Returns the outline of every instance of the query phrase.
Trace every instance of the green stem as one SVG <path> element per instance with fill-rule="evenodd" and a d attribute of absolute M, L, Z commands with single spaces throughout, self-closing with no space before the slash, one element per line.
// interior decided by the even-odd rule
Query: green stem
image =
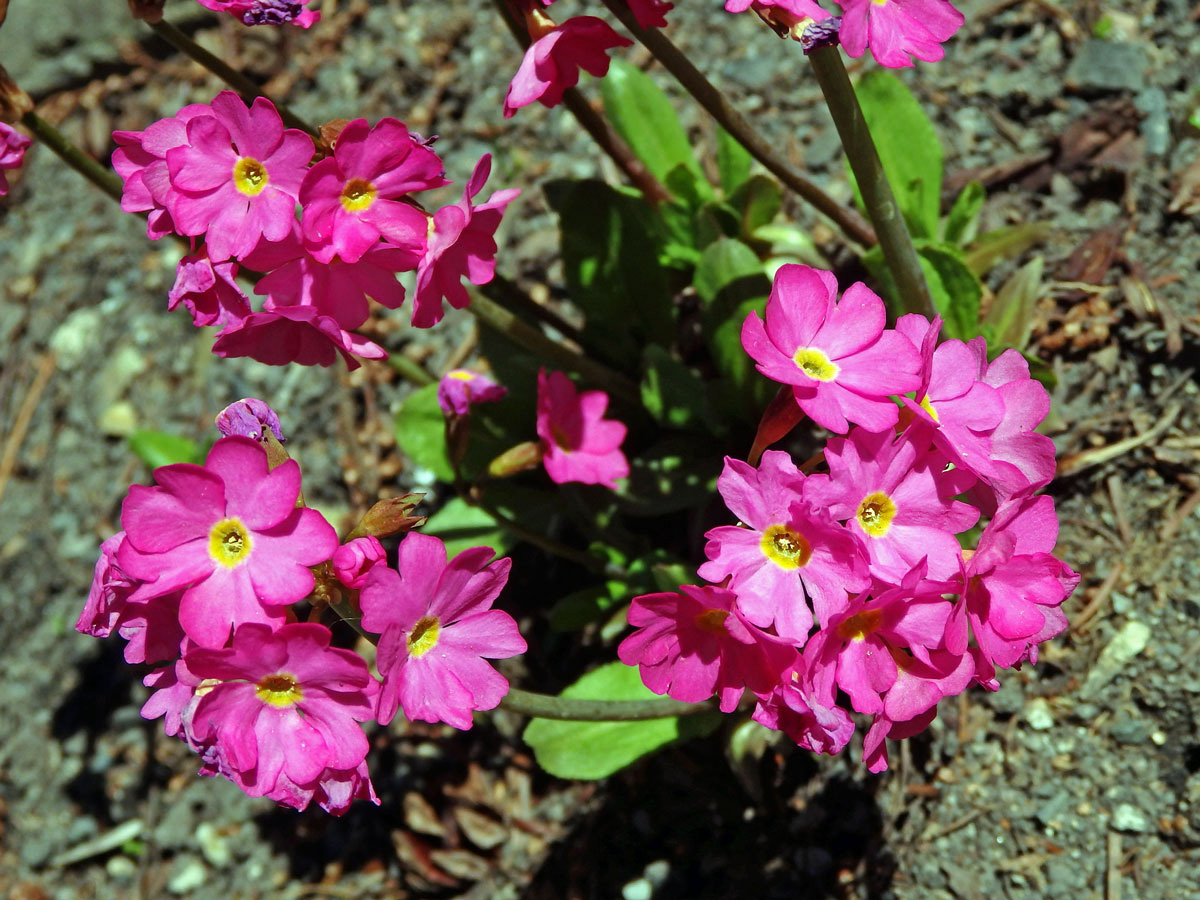
<path fill-rule="evenodd" d="M 163 19 L 155 23 L 146 23 L 153 31 L 174 47 L 214 74 L 248 100 L 261 96 L 268 99 L 259 85 L 198 44 L 182 31 Z M 315 139 L 320 139 L 319 130 L 295 114 L 285 105 L 272 100 L 283 120 L 290 127 L 297 128 L 306 132 Z"/>
<path fill-rule="evenodd" d="M 628 7 L 627 0 L 603 0 L 604 4 L 680 83 L 705 110 L 756 159 L 787 187 L 837 224 L 847 236 L 866 247 L 876 244 L 876 237 L 870 226 L 853 210 L 840 204 L 782 159 L 721 93 L 659 29 L 641 29 Z"/>
<path fill-rule="evenodd" d="M 495 275 L 491 281 L 480 287 L 480 291 L 493 300 L 517 311 L 538 319 L 575 343 L 583 347 L 584 339 L 580 329 L 565 320 L 554 311 L 536 301 L 516 284 L 499 275 Z"/>
<path fill-rule="evenodd" d="M 613 577 L 605 563 L 587 552 L 578 550 L 570 546 L 537 533 L 501 513 L 483 499 L 468 492 L 463 492 L 462 496 L 471 504 L 483 510 L 505 528 L 521 539 L 538 547 L 548 553 L 574 563 L 598 575 Z"/>
<path fill-rule="evenodd" d="M 636 405 L 640 403 L 638 389 L 635 383 L 623 375 L 548 337 L 481 293 L 475 292 L 468 309 L 484 324 L 551 364 L 580 373 L 584 378 Z"/>
<path fill-rule="evenodd" d="M 401 352 L 388 354 L 387 364 L 402 377 L 418 387 L 426 386 L 435 383 L 437 379 L 422 366 Z"/>
<path fill-rule="evenodd" d="M 22 116 L 21 121 L 35 136 L 41 142 L 70 166 L 102 190 L 106 194 L 120 203 L 123 190 L 123 183 L 119 176 L 82 151 L 53 126 L 41 118 L 31 110 Z"/>
<path fill-rule="evenodd" d="M 500 708 L 530 717 L 574 721 L 633 721 L 699 714 L 715 710 L 712 703 L 686 703 L 668 698 L 639 701 L 575 699 L 535 693 L 511 687 L 500 704 Z"/>
<path fill-rule="evenodd" d="M 811 50 L 808 57 L 829 108 L 868 213 L 874 225 L 884 257 L 896 283 L 903 312 L 914 312 L 933 318 L 936 312 L 916 251 L 883 168 L 860 105 L 837 47 L 826 46 Z"/>

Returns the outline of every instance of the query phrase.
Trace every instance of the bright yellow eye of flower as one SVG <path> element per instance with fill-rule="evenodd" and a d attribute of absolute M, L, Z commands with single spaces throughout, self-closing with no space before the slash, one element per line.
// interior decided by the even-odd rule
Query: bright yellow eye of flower
<path fill-rule="evenodd" d="M 837 629 L 838 636 L 845 640 L 860 642 L 879 628 L 882 620 L 882 611 L 872 609 L 861 612 L 851 617 L 839 625 Z"/>
<path fill-rule="evenodd" d="M 764 531 L 760 543 L 760 548 L 765 555 L 780 568 L 787 570 L 797 569 L 807 564 L 812 552 L 811 544 L 799 533 L 785 525 L 778 524 L 771 526 Z"/>
<path fill-rule="evenodd" d="M 419 619 L 415 624 L 407 639 L 407 645 L 410 655 L 416 657 L 422 656 L 431 650 L 436 645 L 439 636 L 440 624 L 437 617 L 427 616 Z"/>
<path fill-rule="evenodd" d="M 356 212 L 364 210 L 370 207 L 376 198 L 377 191 L 372 182 L 356 178 L 348 181 L 345 185 L 340 197 L 341 204 L 347 212 Z"/>
<path fill-rule="evenodd" d="M 868 495 L 860 502 L 856 515 L 857 520 L 867 534 L 873 537 L 882 537 L 887 533 L 897 512 L 897 508 L 894 502 L 886 493 L 877 491 Z"/>
<path fill-rule="evenodd" d="M 819 349 L 801 347 L 796 350 L 793 356 L 794 363 L 807 375 L 816 380 L 824 382 L 832 381 L 840 371 L 840 367 L 833 363 L 825 353 Z"/>
<path fill-rule="evenodd" d="M 240 157 L 233 168 L 233 177 L 235 188 L 244 195 L 251 197 L 258 196 L 265 188 L 269 180 L 269 176 L 266 167 L 258 160 L 251 157 Z"/>
<path fill-rule="evenodd" d="M 276 673 L 263 678 L 255 685 L 255 695 L 263 702 L 276 707 L 287 707 L 299 702 L 303 697 L 303 690 L 293 675 L 282 673 Z"/>
<path fill-rule="evenodd" d="M 921 408 L 925 410 L 933 419 L 936 422 L 940 422 L 940 418 L 936 409 L 930 400 L 927 395 L 920 403 Z"/>
<path fill-rule="evenodd" d="M 228 568 L 232 568 L 244 563 L 251 553 L 252 543 L 248 529 L 236 518 L 227 518 L 216 523 L 210 531 L 210 542 L 209 549 L 210 557 L 217 563 Z"/>

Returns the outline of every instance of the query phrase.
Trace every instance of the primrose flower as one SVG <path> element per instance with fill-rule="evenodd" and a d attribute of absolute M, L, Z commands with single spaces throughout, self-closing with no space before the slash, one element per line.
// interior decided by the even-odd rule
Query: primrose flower
<path fill-rule="evenodd" d="M 240 435 L 260 442 L 264 436 L 264 430 L 268 429 L 280 443 L 286 443 L 286 438 L 282 432 L 279 417 L 267 403 L 257 398 L 244 398 L 229 405 L 215 417 L 215 424 L 221 435 L 226 437 Z"/>
<path fill-rule="evenodd" d="M 507 394 L 507 389 L 483 374 L 464 369 L 454 369 L 443 376 L 439 383 L 437 394 L 438 402 L 445 415 L 468 416 L 471 404 L 497 402 Z"/>
<path fill-rule="evenodd" d="M 173 310 L 182 304 L 192 316 L 193 324 L 198 327 L 235 324 L 251 313 L 248 299 L 238 286 L 236 280 L 238 265 L 230 260 L 213 264 L 203 246 L 199 252 L 185 256 L 178 262 L 176 282 L 168 294 L 168 309 Z"/>
<path fill-rule="evenodd" d="M 213 345 L 213 353 L 223 357 L 249 357 L 269 365 L 285 365 L 293 362 L 303 365 L 331 366 L 341 356 L 351 372 L 361 365 L 355 357 L 378 359 L 387 358 L 387 352 L 380 346 L 343 328 L 337 320 L 321 313 L 313 306 L 283 306 L 252 314 L 220 331 Z"/>
<path fill-rule="evenodd" d="M 372 129 L 362 117 L 347 124 L 337 138 L 332 155 L 313 165 L 301 184 L 299 200 L 303 207 L 302 225 L 305 238 L 314 244 L 313 256 L 326 263 L 335 254 L 348 263 L 356 262 L 383 237 L 389 242 L 418 254 L 424 251 L 428 225 L 426 214 L 399 199 L 411 192 L 439 187 L 449 183 L 443 176 L 443 163 L 436 153 L 412 137 L 404 124 L 393 118 L 384 118 Z"/>
<path fill-rule="evenodd" d="M 246 256 L 262 237 L 277 242 L 290 235 L 295 221 L 294 211 L 300 185 L 314 151 L 311 137 L 296 129 L 284 129 L 280 115 L 270 101 L 259 96 L 248 110 L 236 93 L 224 90 L 212 101 L 212 115 L 196 117 L 186 124 L 187 144 L 167 151 L 166 156 L 174 196 L 170 212 L 180 232 L 188 236 L 204 234 L 210 258 L 217 260 Z"/>
<path fill-rule="evenodd" d="M 854 731 L 854 724 L 847 712 L 831 702 L 827 703 L 818 698 L 808 682 L 802 663 L 797 663 L 783 672 L 772 692 L 759 700 L 752 718 L 764 726 L 787 734 L 798 746 L 816 753 L 833 755 L 840 752 L 849 741 Z"/>
<path fill-rule="evenodd" d="M 305 3 L 300 0 L 196 0 L 204 7 L 214 11 L 229 13 L 247 26 L 289 24 L 306 29 L 320 20 L 320 13 L 305 8 Z"/>
<path fill-rule="evenodd" d="M 183 589 L 178 618 L 187 636 L 204 648 L 224 645 L 232 627 L 249 621 L 278 627 L 286 620 L 286 606 L 304 598 L 315 585 L 309 566 L 328 560 L 338 545 L 334 530 L 316 510 L 295 508 L 300 489 L 300 469 L 292 459 L 269 471 L 265 449 L 250 438 L 230 437 L 216 441 L 204 465 L 176 464 L 155 469 L 156 487 L 132 486 L 121 510 L 126 536 L 115 556 L 123 573 L 146 583 L 132 598 L 149 600 Z"/>
<path fill-rule="evenodd" d="M 835 0 L 843 10 L 840 40 L 848 55 L 858 59 L 868 48 L 878 63 L 886 67 L 911 67 L 913 58 L 928 61 L 941 60 L 944 54 L 942 44 L 952 36 L 964 22 L 964 16 L 947 0 Z"/>
<path fill-rule="evenodd" d="M 10 187 L 2 171 L 16 169 L 22 165 L 25 152 L 31 144 L 31 139 L 24 135 L 4 122 L 0 122 L 0 196 L 6 196 Z"/>
<path fill-rule="evenodd" d="M 628 0 L 628 6 L 639 26 L 644 29 L 666 27 L 666 14 L 674 8 L 674 4 L 660 0 Z"/>
<path fill-rule="evenodd" d="M 413 298 L 412 324 L 417 327 L 431 327 L 443 317 L 442 298 L 446 299 L 454 309 L 464 309 L 469 303 L 469 296 L 460 281 L 464 276 L 474 285 L 489 283 L 494 276 L 497 247 L 494 237 L 507 205 L 520 194 L 520 189 L 506 189 L 494 192 L 486 203 L 473 205 L 472 200 L 482 189 L 491 171 L 491 155 L 483 154 L 466 185 L 460 202 L 437 210 L 428 221 L 428 242 L 418 266 Z"/>
<path fill-rule="evenodd" d="M 505 118 L 513 117 L 517 109 L 537 101 L 550 108 L 561 103 L 563 91 L 577 84 L 581 68 L 596 77 L 604 77 L 610 65 L 608 51 L 616 47 L 630 46 L 633 42 L 622 37 L 602 19 L 591 16 L 575 16 L 557 25 L 539 9 L 531 7 L 525 16 L 532 41 L 510 85 L 504 103 L 503 113 Z"/>
<path fill-rule="evenodd" d="M 774 29 L 781 37 L 789 36 L 796 40 L 800 40 L 807 26 L 830 18 L 831 14 L 813 0 L 726 0 L 725 11 L 732 13 L 739 13 L 751 9 Z"/>
<path fill-rule="evenodd" d="M 269 626 L 249 623 L 234 630 L 231 647 L 215 649 L 193 648 L 186 650 L 180 664 L 185 676 L 205 687 L 190 716 L 190 742 L 214 748 L 219 762 L 215 767 L 251 796 L 270 796 L 284 803 L 296 795 L 313 797 L 327 780 L 334 793 L 362 766 L 370 746 L 359 723 L 372 719 L 378 687 L 362 658 L 352 651 L 330 647 L 330 629 L 316 623 L 290 623 L 274 631 Z"/>
<path fill-rule="evenodd" d="M 837 524 L 826 511 L 809 504 L 804 492 L 805 479 L 785 452 L 767 450 L 757 469 L 742 461 L 726 457 L 724 470 L 718 480 L 718 488 L 727 506 L 746 527 L 722 526 L 707 531 L 705 553 L 709 560 L 698 568 L 699 576 L 713 583 L 729 577 L 729 588 L 737 593 L 739 608 L 749 621 L 762 629 L 774 624 L 777 635 L 802 647 L 813 624 L 813 609 L 821 626 L 847 605 L 847 592 L 864 590 L 869 584 L 865 555 L 854 535 Z"/>
<path fill-rule="evenodd" d="M 835 303 L 837 283 L 832 273 L 790 263 L 778 269 L 765 312 L 765 324 L 755 311 L 746 318 L 741 333 L 742 345 L 766 377 L 791 386 L 798 406 L 818 424 L 836 433 L 845 433 L 852 421 L 871 431 L 884 431 L 895 426 L 899 414 L 889 396 L 913 390 L 920 384 L 921 357 L 908 338 L 892 330 L 885 330 L 885 308 L 881 298 L 860 282 L 847 289 L 839 303 Z"/>
<path fill-rule="evenodd" d="M 384 683 L 378 699 L 377 718 L 382 725 L 390 723 L 399 708 L 409 720 L 446 723 L 463 731 L 472 727 L 472 711 L 496 708 L 508 690 L 508 681 L 485 660 L 511 657 L 524 652 L 527 646 L 510 614 L 490 607 L 507 582 L 511 559 L 492 560 L 493 549 L 486 547 L 469 548 L 448 561 L 445 545 L 436 537 L 412 531 L 399 544 L 398 572 L 380 563 L 372 567 L 360 595 L 363 628 L 381 634 L 376 661 Z"/>
<path fill-rule="evenodd" d="M 722 712 L 732 712 L 747 687 L 759 694 L 770 692 L 776 680 L 775 669 L 767 655 L 771 638 L 740 615 L 733 592 L 719 587 L 682 585 L 679 592 L 665 592 L 634 597 L 628 613 L 628 622 L 639 629 L 624 639 L 618 648 L 618 656 L 626 665 L 639 666 L 642 680 L 650 690 L 684 702 L 699 702 L 718 694 Z M 785 651 L 794 656 L 794 649 Z"/>
<path fill-rule="evenodd" d="M 339 547 L 334 553 L 331 561 L 335 576 L 347 587 L 360 590 L 365 584 L 369 573 L 374 566 L 385 561 L 386 553 L 378 538 L 368 535 L 353 540 Z"/>
<path fill-rule="evenodd" d="M 544 446 L 543 464 L 549 477 L 556 483 L 577 482 L 603 485 L 615 491 L 617 481 L 630 475 L 628 462 L 620 447 L 626 435 L 626 426 L 621 422 L 603 418 L 608 402 L 608 396 L 604 391 L 595 390 L 578 393 L 569 378 L 563 372 L 541 369 L 538 376 L 537 395 L 537 432 Z"/>

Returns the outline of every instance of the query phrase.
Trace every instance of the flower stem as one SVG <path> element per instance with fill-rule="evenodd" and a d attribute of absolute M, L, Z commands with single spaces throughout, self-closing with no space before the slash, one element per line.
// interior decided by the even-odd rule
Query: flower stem
<path fill-rule="evenodd" d="M 919 259 L 880 160 L 860 105 L 837 47 L 825 46 L 810 51 L 808 57 L 831 113 L 864 202 L 875 229 L 886 262 L 896 284 L 903 312 L 914 312 L 933 318 L 936 312 Z"/>
<path fill-rule="evenodd" d="M 113 172 L 98 162 L 74 144 L 59 131 L 34 112 L 30 111 L 21 116 L 21 122 L 34 134 L 37 139 L 70 166 L 98 187 L 106 194 L 120 203 L 123 187 L 121 179 Z"/>
<path fill-rule="evenodd" d="M 174 47 L 214 74 L 248 100 L 261 96 L 268 99 L 260 87 L 244 74 L 234 69 L 222 60 L 202 47 L 181 30 L 163 19 L 154 23 L 147 22 L 148 27 Z M 285 105 L 272 100 L 286 125 L 305 131 L 315 139 L 320 139 L 319 131 L 294 113 Z"/>
<path fill-rule="evenodd" d="M 502 709 L 531 717 L 572 721 L 633 721 L 691 715 L 714 711 L 715 707 L 709 702 L 691 704 L 667 698 L 639 701 L 578 699 L 535 693 L 511 687 L 500 705 Z"/>
<path fill-rule="evenodd" d="M 626 0 L 603 0 L 604 4 L 680 83 L 705 110 L 756 159 L 787 187 L 837 224 L 848 237 L 865 247 L 873 246 L 878 240 L 871 228 L 854 210 L 840 204 L 776 154 L 770 146 L 721 93 L 659 29 L 641 29 L 628 7 Z"/>
<path fill-rule="evenodd" d="M 402 352 L 388 354 L 387 362 L 389 366 L 403 378 L 418 387 L 426 386 L 435 383 L 437 379 L 421 365 L 408 357 Z"/>

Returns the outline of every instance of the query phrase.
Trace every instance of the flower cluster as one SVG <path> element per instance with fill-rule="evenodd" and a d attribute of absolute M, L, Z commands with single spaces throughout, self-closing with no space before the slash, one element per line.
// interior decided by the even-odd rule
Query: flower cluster
<path fill-rule="evenodd" d="M 306 29 L 320 21 L 320 13 L 305 8 L 305 3 L 298 0 L 196 0 L 203 6 L 211 10 L 228 13 L 246 25 L 278 25 L 289 24 Z"/>
<path fill-rule="evenodd" d="M 204 465 L 174 464 L 155 470 L 156 486 L 132 486 L 122 506 L 122 531 L 103 543 L 90 595 L 75 628 L 101 638 L 115 632 L 126 639 L 125 660 L 159 666 L 144 679 L 155 691 L 143 708 L 145 718 L 163 717 L 166 733 L 183 739 L 202 757 L 202 774 L 226 776 L 249 794 L 301 809 L 313 802 L 340 815 L 356 797 L 377 802 L 364 761 L 369 747 L 360 722 L 390 723 L 400 708 L 408 718 L 470 728 L 472 710 L 494 708 L 507 692 L 508 682 L 483 659 L 508 657 L 526 650 L 513 618 L 491 606 L 506 583 L 510 564 L 486 547 L 471 548 L 447 562 L 445 547 L 437 537 L 409 532 L 400 544 L 398 571 L 388 567 L 382 543 L 370 534 L 340 545 L 335 531 L 317 511 L 297 505 L 301 488 L 299 467 L 293 459 L 272 459 L 264 445 L 244 433 L 278 433 L 278 418 L 261 400 L 240 401 L 218 418 L 228 435 L 216 441 Z M 357 653 L 332 646 L 332 631 L 318 621 L 320 611 L 334 601 L 361 606 L 364 626 L 381 634 L 377 661 L 381 683 Z M 299 621 L 295 604 L 306 605 Z"/>
<path fill-rule="evenodd" d="M 0 120 L 0 197 L 8 195 L 9 186 L 3 171 L 19 168 L 23 163 L 25 152 L 31 144 L 30 139 Z"/>
<path fill-rule="evenodd" d="M 755 719 L 817 752 L 839 752 L 855 731 L 848 709 L 874 717 L 864 740 L 864 759 L 872 772 L 887 768 L 885 737 L 902 738 L 922 731 L 935 716 L 937 702 L 976 683 L 996 690 L 998 669 L 1037 661 L 1038 645 L 1066 628 L 1061 606 L 1079 577 L 1052 555 L 1058 531 L 1052 498 L 1034 494 L 1054 476 L 1054 445 L 1033 431 L 1049 411 L 1049 398 L 1020 355 L 1009 349 L 989 363 L 984 340 L 936 342 L 941 324 L 910 314 L 886 330 L 883 301 L 861 283 L 849 287 L 838 302 L 833 274 L 793 264 L 779 269 L 763 318 L 752 312 L 743 325 L 742 343 L 763 374 L 789 388 L 799 410 L 834 433 L 823 454 L 828 471 L 806 474 L 786 452 L 767 450 L 757 467 L 728 457 L 717 487 L 739 525 L 710 529 L 699 576 L 712 584 L 634 598 L 628 621 L 638 628 L 618 648 L 622 661 L 637 666 L 650 689 L 691 703 L 716 695 L 723 710 L 732 711 L 747 689 L 756 697 Z M 989 517 L 970 550 L 959 542 L 982 516 Z"/>
<path fill-rule="evenodd" d="M 444 299 L 458 309 L 470 302 L 461 278 L 483 285 L 493 277 L 497 249 L 494 237 L 505 208 L 520 192 L 503 189 L 481 204 L 475 201 L 490 173 L 490 155 L 481 157 L 458 202 L 428 214 L 412 195 L 448 184 L 441 159 L 424 140 L 395 119 L 385 118 L 372 127 L 364 118 L 348 122 L 331 138 L 332 150 L 320 159 L 312 139 L 302 131 L 285 128 L 275 105 L 260 97 L 248 108 L 234 92 L 224 91 L 209 105 L 191 105 L 139 132 L 117 132 L 113 166 L 124 181 L 122 208 L 148 214 L 147 236 L 156 239 L 172 233 L 192 238 L 193 252 L 181 259 L 168 308 L 186 307 L 197 326 L 220 326 L 213 351 L 222 356 L 248 356 L 269 364 L 333 364 L 339 353 L 353 369 L 356 357 L 385 358 L 384 349 L 354 332 L 369 318 L 368 298 L 397 309 L 406 298 L 396 273 L 415 271 L 412 323 L 427 328 L 442 319 Z M 235 280 L 242 266 L 263 274 L 253 291 L 266 299 L 256 311 Z"/>

